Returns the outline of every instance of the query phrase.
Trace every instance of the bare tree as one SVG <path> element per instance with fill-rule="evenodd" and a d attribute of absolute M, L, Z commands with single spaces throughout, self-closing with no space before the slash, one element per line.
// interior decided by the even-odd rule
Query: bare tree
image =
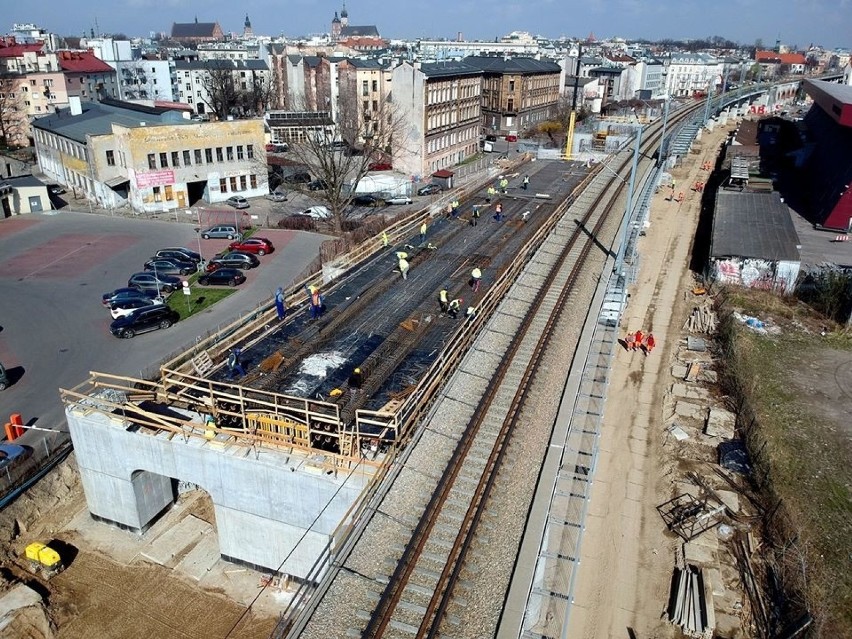
<path fill-rule="evenodd" d="M 238 92 L 239 102 L 242 109 L 245 114 L 261 116 L 271 106 L 276 99 L 277 94 L 276 81 L 275 76 L 267 77 L 252 70 L 251 73 L 251 78 L 247 88 Z"/>
<path fill-rule="evenodd" d="M 361 111 L 355 95 L 338 99 L 337 121 L 328 126 L 317 126 L 290 140 L 290 153 L 311 175 L 322 188 L 311 192 L 312 197 L 321 200 L 329 210 L 335 232 L 342 233 L 344 221 L 352 215 L 351 202 L 358 184 L 375 164 L 385 164 L 392 155 L 393 144 L 404 139 L 407 126 L 397 106 L 388 98 L 380 102 L 377 109 L 367 112 Z"/>
<path fill-rule="evenodd" d="M 7 146 L 25 146 L 28 129 L 28 120 L 19 86 L 19 76 L 8 74 L 0 76 L 0 141 Z"/>
<path fill-rule="evenodd" d="M 201 79 L 201 83 L 206 95 L 205 102 L 211 111 L 220 119 L 225 119 L 228 115 L 232 115 L 237 111 L 241 101 L 241 97 L 235 80 L 233 63 L 229 60 L 208 60 L 204 66 L 204 72 Z"/>

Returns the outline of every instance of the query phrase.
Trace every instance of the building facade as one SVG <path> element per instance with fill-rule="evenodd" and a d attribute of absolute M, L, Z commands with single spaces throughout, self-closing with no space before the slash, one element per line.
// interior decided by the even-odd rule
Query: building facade
<path fill-rule="evenodd" d="M 672 54 L 668 60 L 666 75 L 666 90 L 669 95 L 675 97 L 690 97 L 697 94 L 704 94 L 715 89 L 722 81 L 724 62 L 708 54 L 696 53 L 694 54 Z"/>
<path fill-rule="evenodd" d="M 438 170 L 453 166 L 479 151 L 479 139 L 481 123 L 481 70 L 462 62 L 421 64 L 404 62 L 392 70 L 392 93 L 394 105 L 405 124 L 404 129 L 394 140 L 392 152 L 394 169 L 417 177 L 428 175 Z"/>
<path fill-rule="evenodd" d="M 254 119 L 214 122 L 197 122 L 186 119 L 181 111 L 167 108 L 145 106 L 114 100 L 86 104 L 73 98 L 70 108 L 38 120 L 33 124 L 36 153 L 41 170 L 49 177 L 102 206 L 110 208 L 128 207 L 137 212 L 153 213 L 191 206 L 200 202 L 216 204 L 235 194 L 251 198 L 268 193 L 267 170 L 263 148 L 264 128 L 262 120 Z"/>

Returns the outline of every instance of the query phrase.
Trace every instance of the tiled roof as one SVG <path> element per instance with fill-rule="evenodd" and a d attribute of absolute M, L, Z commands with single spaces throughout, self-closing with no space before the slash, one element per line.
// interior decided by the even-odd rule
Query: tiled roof
<path fill-rule="evenodd" d="M 209 23 L 190 22 L 192 23 L 173 23 L 171 35 L 172 38 L 215 37 L 215 31 L 217 26 L 217 22 Z"/>
<path fill-rule="evenodd" d="M 374 25 L 362 25 L 360 26 L 346 26 L 341 28 L 340 33 L 340 38 L 355 37 L 380 37 L 377 27 Z"/>
<path fill-rule="evenodd" d="M 43 43 L 19 44 L 14 42 L 14 39 L 11 39 L 11 44 L 0 38 L 0 58 L 12 58 L 21 56 L 27 52 L 37 52 L 41 51 L 43 47 Z"/>
<path fill-rule="evenodd" d="M 105 62 L 96 57 L 93 53 L 86 51 L 58 51 L 57 54 L 59 64 L 63 72 L 74 73 L 114 73 L 114 69 Z"/>

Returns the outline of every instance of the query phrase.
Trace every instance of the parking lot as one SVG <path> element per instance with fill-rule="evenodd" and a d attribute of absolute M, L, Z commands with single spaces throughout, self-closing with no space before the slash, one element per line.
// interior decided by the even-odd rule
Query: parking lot
<path fill-rule="evenodd" d="M 38 215 L 0 220 L 0 296 L 3 300 L 3 311 L 0 317 L 0 359 L 9 371 L 13 384 L 0 394 L 0 417 L 20 412 L 25 424 L 48 428 L 65 428 L 58 387 L 70 388 L 81 382 L 91 370 L 138 376 L 169 355 L 191 344 L 196 338 L 269 300 L 278 286 L 288 286 L 317 254 L 324 235 L 275 229 L 259 233 L 272 239 L 277 251 L 261 258 L 262 266 L 246 272 L 248 279 L 235 293 L 209 309 L 166 330 L 157 331 L 128 340 L 118 340 L 109 334 L 110 315 L 100 302 L 103 293 L 126 285 L 129 274 L 136 273 L 159 247 L 182 246 L 198 250 L 199 241 L 194 225 L 65 212 L 52 216 Z M 208 259 L 229 245 L 228 240 L 201 240 L 202 255 Z M 37 433 L 25 433 L 25 439 Z"/>

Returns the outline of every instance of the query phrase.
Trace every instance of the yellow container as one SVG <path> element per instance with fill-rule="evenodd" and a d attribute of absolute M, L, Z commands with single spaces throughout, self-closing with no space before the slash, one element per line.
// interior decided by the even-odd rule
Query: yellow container
<path fill-rule="evenodd" d="M 44 544 L 37 542 L 29 544 L 24 551 L 28 560 L 34 561 L 49 569 L 58 567 L 61 563 L 61 558 L 57 552 Z"/>

